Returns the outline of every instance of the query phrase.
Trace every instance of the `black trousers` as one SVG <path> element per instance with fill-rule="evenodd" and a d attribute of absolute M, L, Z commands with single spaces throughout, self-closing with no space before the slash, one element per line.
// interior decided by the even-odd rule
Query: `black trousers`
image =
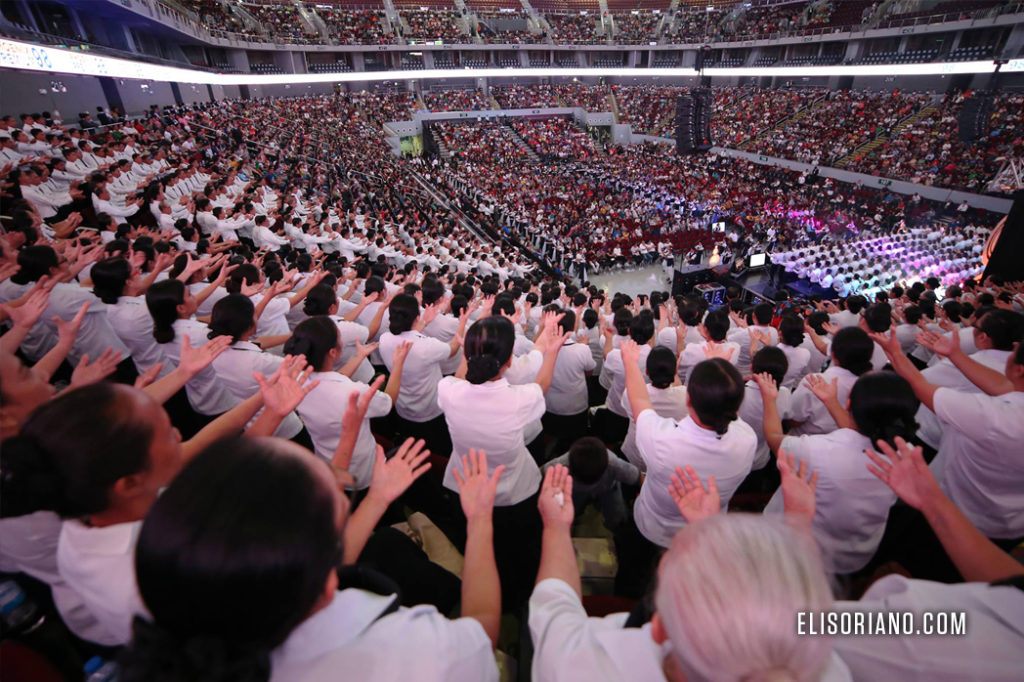
<path fill-rule="evenodd" d="M 658 561 L 665 550 L 647 539 L 638 529 L 630 511 L 627 520 L 620 525 L 614 536 L 614 540 L 618 562 L 618 568 L 615 580 L 615 595 L 641 600 L 649 592 L 656 575 Z"/>
<path fill-rule="evenodd" d="M 397 416 L 397 428 L 398 434 L 402 440 L 410 437 L 424 440 L 431 453 L 445 457 L 451 456 L 452 444 L 446 421 L 443 414 L 431 420 L 424 422 L 415 422 Z"/>
<path fill-rule="evenodd" d="M 565 453 L 577 439 L 584 437 L 589 433 L 589 409 L 574 415 L 560 415 L 547 412 L 542 416 L 542 423 L 545 434 L 549 434 L 554 440 L 554 453 L 556 457 Z"/>

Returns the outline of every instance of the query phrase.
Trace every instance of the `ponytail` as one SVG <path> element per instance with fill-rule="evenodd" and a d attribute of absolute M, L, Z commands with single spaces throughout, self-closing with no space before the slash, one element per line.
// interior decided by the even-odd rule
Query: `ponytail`
<path fill-rule="evenodd" d="M 179 317 L 177 307 L 185 302 L 185 284 L 175 279 L 169 279 L 153 283 L 147 291 L 145 296 L 146 304 L 153 321 L 153 335 L 156 342 L 162 344 L 174 341 L 176 335 L 173 324 Z"/>
<path fill-rule="evenodd" d="M 501 366 L 498 361 L 494 356 L 488 354 L 467 358 L 467 368 L 466 379 L 473 384 L 482 384 L 498 376 Z"/>
<path fill-rule="evenodd" d="M 209 325 L 208 339 L 214 339 L 220 336 L 230 336 L 233 343 L 239 341 L 244 334 L 254 326 L 255 316 L 255 306 L 247 296 L 240 294 L 229 294 L 214 304 Z"/>
<path fill-rule="evenodd" d="M 467 380 L 474 384 L 480 384 L 498 377 L 503 366 L 511 359 L 515 342 L 515 332 L 513 322 L 500 314 L 484 318 L 474 323 L 466 333 L 464 351 L 467 364 Z"/>
<path fill-rule="evenodd" d="M 330 318 L 322 316 L 308 318 L 295 327 L 293 333 L 285 343 L 283 349 L 285 354 L 295 356 L 299 355 L 304 356 L 314 371 L 319 371 L 324 365 L 327 356 L 330 351 L 338 346 L 339 340 L 338 328 Z"/>
<path fill-rule="evenodd" d="M 900 437 L 909 442 L 915 436 L 918 426 L 915 417 L 920 403 L 908 381 L 893 372 L 881 371 L 871 371 L 860 376 L 853 386 L 850 393 L 850 411 L 858 431 L 870 440 L 874 447 L 879 439 L 895 447 L 895 438 Z"/>

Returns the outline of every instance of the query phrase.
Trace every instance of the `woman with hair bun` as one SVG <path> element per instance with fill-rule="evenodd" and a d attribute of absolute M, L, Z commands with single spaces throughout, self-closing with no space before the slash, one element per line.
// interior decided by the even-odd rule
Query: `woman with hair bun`
<path fill-rule="evenodd" d="M 432 452 L 439 454 L 446 453 L 452 446 L 438 400 L 438 387 L 442 379 L 442 363 L 458 353 L 468 318 L 468 308 L 460 317 L 458 333 L 447 343 L 423 334 L 422 329 L 436 318 L 440 308 L 436 304 L 427 307 L 422 313 L 417 299 L 411 294 L 399 294 L 393 298 L 388 306 L 389 330 L 380 337 L 379 352 L 388 371 L 393 371 L 396 351 L 403 342 L 411 342 L 412 346 L 409 350 L 403 366 L 403 376 L 395 408 L 400 421 L 399 432 L 408 437 L 423 438 Z"/>
<path fill-rule="evenodd" d="M 558 316 L 547 312 L 536 348 L 543 354 L 543 361 L 534 383 L 510 384 L 504 375 L 512 364 L 515 333 L 513 322 L 504 316 L 489 316 L 476 321 L 466 334 L 463 364 L 456 376 L 443 378 L 437 387 L 438 403 L 443 411 L 452 440 L 452 451 L 442 485 L 455 492 L 461 469 L 461 456 L 485 443 L 491 465 L 506 467 L 499 482 L 495 502 L 495 541 L 497 558 L 507 604 L 513 608 L 528 594 L 530 577 L 536 569 L 539 522 L 536 512 L 536 496 L 541 480 L 540 469 L 526 447 L 524 433 L 527 426 L 542 416 L 546 409 L 545 394 L 550 386 L 558 353 L 568 335 L 560 336 L 557 332 Z"/>
<path fill-rule="evenodd" d="M 867 566 L 881 543 L 891 507 L 896 501 L 896 495 L 866 468 L 864 452 L 880 440 L 895 447 L 896 437 L 911 441 L 917 430 L 915 415 L 920 404 L 908 382 L 894 372 L 867 372 L 858 378 L 851 389 L 847 406 L 840 404 L 838 397 L 838 379 L 827 382 L 819 375 L 809 375 L 804 382 L 839 425 L 838 429 L 828 434 L 785 436 L 776 405 L 778 390 L 774 379 L 766 373 L 754 376 L 761 389 L 764 408 L 764 433 L 766 442 L 773 452 L 783 450 L 808 463 L 819 475 L 816 490 L 817 510 L 812 527 L 826 566 L 832 572 L 847 575 Z M 765 509 L 765 514 L 782 513 L 782 493 L 777 491 Z"/>
<path fill-rule="evenodd" d="M 618 544 L 620 563 L 617 587 L 627 594 L 639 596 L 645 587 L 653 559 L 661 548 L 667 547 L 678 530 L 687 525 L 669 493 L 671 475 L 680 467 L 692 467 L 703 478 L 713 479 L 723 507 L 727 505 L 733 494 L 751 470 L 757 442 L 755 432 L 737 416 L 744 394 L 744 382 L 736 367 L 726 360 L 714 358 L 698 363 L 692 370 L 686 389 L 687 416 L 680 421 L 660 416 L 655 410 L 639 366 L 640 349 L 634 341 L 622 343 L 623 361 L 626 372 L 626 392 L 636 425 L 636 445 L 646 466 L 647 478 L 634 505 L 635 530 L 627 524 Z"/>

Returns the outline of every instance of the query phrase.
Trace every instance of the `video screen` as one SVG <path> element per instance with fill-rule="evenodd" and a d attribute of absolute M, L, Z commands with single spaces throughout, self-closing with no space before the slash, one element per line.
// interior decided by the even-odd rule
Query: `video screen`
<path fill-rule="evenodd" d="M 756 267 L 763 267 L 766 263 L 766 253 L 761 253 L 759 254 L 753 254 L 749 256 L 749 267 L 753 268 Z"/>
<path fill-rule="evenodd" d="M 712 223 L 712 232 L 726 232 L 726 224 L 723 220 L 723 222 L 716 222 Z"/>

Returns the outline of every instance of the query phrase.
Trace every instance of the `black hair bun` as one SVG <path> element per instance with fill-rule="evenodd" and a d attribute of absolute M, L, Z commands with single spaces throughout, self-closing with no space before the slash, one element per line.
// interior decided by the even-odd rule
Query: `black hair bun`
<path fill-rule="evenodd" d="M 467 358 L 467 370 L 466 379 L 473 384 L 481 384 L 496 377 L 500 370 L 500 365 L 497 359 L 491 355 L 481 355 Z"/>
<path fill-rule="evenodd" d="M 4 440 L 0 447 L 0 517 L 7 518 L 21 516 L 41 511 L 57 511 L 60 503 L 60 489 L 49 464 L 49 458 L 35 438 L 18 435 Z"/>

